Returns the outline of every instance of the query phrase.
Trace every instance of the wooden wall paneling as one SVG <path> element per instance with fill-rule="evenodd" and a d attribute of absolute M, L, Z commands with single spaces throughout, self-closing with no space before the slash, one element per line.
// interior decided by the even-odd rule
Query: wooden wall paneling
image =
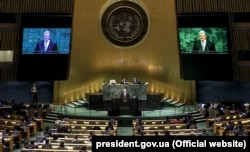
<path fill-rule="evenodd" d="M 2 78 L 1 76 L 2 80 L 6 80 L 7 71 L 6 70 L 6 66 L 3 66 L 2 69 Z"/>
<path fill-rule="evenodd" d="M 5 4 L 4 12 L 9 12 L 11 9 L 11 5 L 12 5 L 11 1 L 5 1 L 6 5 Z"/>
<path fill-rule="evenodd" d="M 246 8 L 242 7 L 242 2 L 240 2 L 236 0 L 234 0 L 234 4 L 236 7 L 235 12 L 243 12 L 246 10 L 244 9 Z M 241 1 L 242 1 L 243 0 L 241 0 Z M 238 10 L 239 11 L 237 11 L 237 10 Z"/>
<path fill-rule="evenodd" d="M 23 1 L 19 0 L 12 0 L 8 3 L 10 3 L 11 7 L 9 11 L 10 12 L 15 13 L 19 13 L 20 11 L 20 3 Z"/>
<path fill-rule="evenodd" d="M 16 80 L 16 72 L 17 74 L 16 66 L 11 64 L 2 64 L 0 67 L 0 79 L 1 81 Z"/>
<path fill-rule="evenodd" d="M 235 7 L 236 7 L 233 2 L 233 0 L 228 1 L 228 5 L 227 3 L 228 7 L 227 5 L 228 10 L 225 12 L 235 12 Z"/>
<path fill-rule="evenodd" d="M 5 7 L 6 3 L 5 1 L 0 1 L 0 11 L 2 12 L 6 11 L 3 9 L 7 8 Z"/>
<path fill-rule="evenodd" d="M 25 13 L 30 12 L 31 6 L 32 5 L 29 5 L 30 0 L 22 0 L 21 6 L 19 7 L 21 7 L 20 10 L 21 13 Z"/>
<path fill-rule="evenodd" d="M 176 12 L 178 13 L 182 12 L 180 11 L 183 10 L 183 1 L 177 0 L 175 2 Z"/>
<path fill-rule="evenodd" d="M 73 13 L 74 0 L 48 0 L 50 1 L 46 1 L 46 8 L 47 12 L 60 13 Z"/>
<path fill-rule="evenodd" d="M 234 0 L 234 4 L 236 5 L 239 10 L 238 12 L 245 12 L 249 9 L 247 8 L 246 7 L 247 5 L 249 8 L 249 1 L 244 0 L 240 0 L 242 1 L 240 2 L 236 0 Z M 248 2 L 248 6 L 247 4 Z"/>
<path fill-rule="evenodd" d="M 250 10 L 250 1 L 248 0 L 241 0 L 241 2 L 238 2 L 238 7 L 242 9 L 242 12 L 249 12 Z M 234 1 L 237 3 L 237 0 Z"/>
<path fill-rule="evenodd" d="M 12 70 L 12 66 L 11 65 L 7 65 L 6 68 L 7 72 L 6 73 L 6 78 L 4 79 L 9 80 L 11 79 L 13 74 Z"/>
<path fill-rule="evenodd" d="M 246 42 L 248 46 L 247 45 L 249 52 L 250 50 L 250 28 L 247 32 L 248 38 L 247 37 Z"/>
<path fill-rule="evenodd" d="M 35 12 L 44 13 L 47 11 L 48 7 L 45 6 L 47 5 L 45 5 L 47 1 L 48 0 L 37 0 L 39 1 L 35 0 L 32 0 L 32 3 L 29 5 L 35 6 L 30 8 L 32 8 L 31 12 Z"/>
<path fill-rule="evenodd" d="M 241 50 L 241 46 L 242 48 L 241 44 L 242 38 L 244 36 L 240 35 L 240 31 L 235 31 L 236 33 L 236 37 L 233 38 L 237 40 L 235 44 L 236 47 L 234 48 L 237 50 Z"/>
<path fill-rule="evenodd" d="M 38 13 L 42 13 L 46 11 L 45 2 L 48 0 L 25 0 L 24 4 L 23 2 L 23 7 L 21 8 L 23 8 L 22 12 L 31 13 L 35 12 Z"/>
<path fill-rule="evenodd" d="M 250 1 L 248 0 L 177 0 L 176 3 L 177 13 L 197 13 L 201 12 L 205 13 L 216 12 L 224 12 L 222 13 L 229 12 L 249 12 L 250 10 Z"/>
<path fill-rule="evenodd" d="M 179 6 L 180 4 L 181 8 L 177 13 L 181 13 L 185 12 L 186 8 L 186 5 L 187 1 L 177 0 L 176 2 L 176 6 Z"/>
<path fill-rule="evenodd" d="M 211 0 L 205 0 L 205 4 L 207 9 L 207 12 L 213 12 L 213 8 L 214 8 L 212 4 L 211 5 Z"/>
<path fill-rule="evenodd" d="M 239 78 L 240 80 L 244 79 L 242 75 L 243 75 L 243 73 L 244 69 L 243 71 L 244 67 L 242 66 L 240 66 L 239 71 Z"/>
<path fill-rule="evenodd" d="M 192 0 L 188 0 L 187 6 L 186 9 L 187 7 L 187 12 L 192 13 L 194 9 L 192 6 L 193 6 L 192 3 L 193 3 Z"/>
<path fill-rule="evenodd" d="M 4 71 L 5 76 L 4 74 L 4 80 L 8 80 L 10 75 L 10 68 L 7 64 L 5 67 L 4 65 L 5 73 Z"/>
<path fill-rule="evenodd" d="M 236 45 L 234 45 L 238 42 L 237 41 L 235 38 L 237 33 L 235 32 L 237 31 L 232 30 L 231 35 L 232 37 L 231 38 L 232 44 L 231 42 L 232 45 L 231 46 L 232 50 L 236 50 Z"/>
<path fill-rule="evenodd" d="M 198 12 L 208 12 L 208 8 L 209 9 L 206 4 L 206 0 L 201 1 L 199 3 L 201 4 L 197 6 L 199 6 Z"/>
<path fill-rule="evenodd" d="M 239 50 L 238 45 L 239 47 L 238 42 L 239 44 L 239 38 L 235 38 L 240 36 L 238 36 L 238 32 L 237 31 L 232 31 L 232 49 L 235 50 Z"/>
<path fill-rule="evenodd" d="M 183 6 L 181 7 L 182 9 L 178 10 L 180 11 L 176 13 L 184 13 L 186 9 L 186 6 L 188 1 L 177 0 L 176 5 L 178 6 L 179 5 Z"/>
<path fill-rule="evenodd" d="M 19 10 L 19 6 L 21 1 L 19 0 L 1 0 L 0 5 L 0 11 L 3 13 L 7 13 L 18 12 Z"/>
<path fill-rule="evenodd" d="M 57 13 L 61 11 L 59 11 L 61 6 L 61 10 L 63 7 L 61 5 L 61 0 L 56 1 L 54 0 L 49 0 L 51 1 L 46 1 L 46 11 L 49 12 L 56 12 Z"/>
<path fill-rule="evenodd" d="M 204 6 L 203 7 L 206 13 L 215 12 L 219 11 L 217 10 L 219 9 L 215 7 L 217 7 L 217 0 L 205 0 L 203 3 Z"/>
<path fill-rule="evenodd" d="M 0 43 L 1 41 L 0 45 L 0 49 L 2 49 L 2 43 L 1 45 L 2 41 L 2 32 L 4 31 L 0 30 Z"/>
<path fill-rule="evenodd" d="M 244 73 L 244 80 L 249 80 L 249 66 L 243 66 L 245 67 L 244 70 L 243 75 Z"/>
<path fill-rule="evenodd" d="M 247 67 L 246 66 L 242 66 L 242 74 L 241 72 L 243 80 L 247 79 L 246 78 L 247 71 Z"/>
<path fill-rule="evenodd" d="M 238 66 L 237 77 L 238 75 L 238 80 L 241 80 L 242 79 L 241 74 L 242 69 L 239 67 Z"/>
<path fill-rule="evenodd" d="M 219 7 L 218 2 L 217 0 L 210 0 L 211 6 L 212 8 L 212 12 L 218 12 L 219 9 L 217 8 Z"/>
<path fill-rule="evenodd" d="M 25 13 L 73 13 L 74 0 L 22 0 L 20 12 Z"/>
<path fill-rule="evenodd" d="M 239 73 L 239 69 L 237 67 L 236 70 L 234 72 L 234 80 L 240 80 Z"/>
<path fill-rule="evenodd" d="M 249 80 L 250 70 L 249 65 L 246 70 L 246 72 L 245 76 L 246 80 Z"/>
<path fill-rule="evenodd" d="M 246 50 L 250 47 L 247 46 L 249 45 L 247 41 L 248 37 L 246 32 L 242 31 L 233 31 L 233 37 L 232 35 L 233 43 L 233 49 L 238 50 Z"/>
<path fill-rule="evenodd" d="M 193 7 L 193 11 L 191 12 L 200 12 L 200 9 L 199 9 L 201 6 L 200 2 L 201 4 L 201 2 L 197 0 L 190 0 L 188 6 L 189 7 L 195 6 Z M 193 4 L 194 2 L 195 4 L 196 5 Z"/>
<path fill-rule="evenodd" d="M 242 47 L 241 49 L 244 50 L 248 50 L 249 49 L 248 45 L 247 40 L 249 37 L 247 31 L 241 31 L 242 35 L 242 45 L 241 43 Z"/>
<path fill-rule="evenodd" d="M 219 10 L 217 11 L 222 12 L 228 12 L 229 8 L 228 10 L 229 1 L 227 0 L 220 0 L 219 3 L 220 7 L 221 6 Z"/>
<path fill-rule="evenodd" d="M 190 11 L 190 6 L 192 5 L 189 5 L 193 2 L 191 0 L 187 0 L 186 3 L 184 3 L 185 10 L 184 11 L 188 13 L 191 12 L 193 11 Z"/>
<path fill-rule="evenodd" d="M 246 31 L 247 39 L 245 39 L 246 46 L 247 50 L 249 50 L 250 52 L 250 42 L 249 44 L 250 40 L 249 42 L 250 38 L 250 30 L 248 30 Z"/>
<path fill-rule="evenodd" d="M 17 67 L 16 65 L 18 61 L 17 62 L 18 55 L 16 51 L 18 49 L 16 49 L 18 44 L 17 41 L 17 35 L 18 35 L 16 31 L 12 30 L 4 30 L 6 31 L 1 31 L 1 37 L 0 39 L 2 43 L 1 50 L 12 50 L 14 51 L 13 62 L 14 63 L 1 63 L 1 73 L 0 80 L 3 81 L 12 80 L 16 80 L 17 69 L 15 68 Z"/>
<path fill-rule="evenodd" d="M 238 69 L 237 67 L 238 63 L 237 65 L 238 61 L 237 63 L 238 59 L 237 60 L 238 55 L 238 52 L 235 50 L 231 50 L 231 54 L 232 64 L 233 74 L 233 78 L 236 78 L 236 74 Z"/>
<path fill-rule="evenodd" d="M 245 37 L 243 32 L 242 31 L 238 31 L 238 32 L 237 36 L 239 36 L 235 38 L 238 38 L 238 41 L 237 46 L 238 44 L 237 49 L 238 50 L 242 50 L 244 48 L 243 44 L 244 40 L 244 36 Z"/>
<path fill-rule="evenodd" d="M 35 6 L 30 8 L 32 8 L 32 12 L 38 12 L 45 13 L 47 9 L 46 7 L 46 3 L 44 3 L 48 0 L 35 0 L 35 2 L 31 5 L 33 5 Z"/>
<path fill-rule="evenodd" d="M 246 71 L 248 67 L 246 66 L 241 66 L 242 70 L 241 71 L 241 80 L 246 80 Z"/>
<path fill-rule="evenodd" d="M 241 31 L 243 37 L 242 40 L 242 49 L 244 50 L 248 50 L 249 49 L 248 45 L 249 45 L 247 42 L 248 37 L 249 39 L 248 32 L 246 31 Z"/>
<path fill-rule="evenodd" d="M 15 50 L 13 49 L 18 48 L 16 47 L 17 43 L 16 44 L 17 40 L 16 42 L 17 38 L 17 32 L 15 31 L 3 31 L 2 34 L 2 38 L 1 42 L 2 42 L 1 46 L 2 44 L 1 48 L 5 50 Z"/>

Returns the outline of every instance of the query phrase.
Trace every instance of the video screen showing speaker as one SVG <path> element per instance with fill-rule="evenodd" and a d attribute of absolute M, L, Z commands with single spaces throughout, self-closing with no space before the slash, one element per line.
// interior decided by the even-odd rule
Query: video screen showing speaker
<path fill-rule="evenodd" d="M 20 36 L 19 51 L 20 49 L 18 68 L 17 80 L 22 81 L 33 80 L 31 81 L 63 80 L 67 80 L 69 73 L 69 67 L 71 47 L 72 29 L 72 14 L 22 14 L 21 16 L 20 33 L 19 38 Z"/>
<path fill-rule="evenodd" d="M 22 47 L 22 54 L 39 54 L 37 55 L 44 54 L 42 55 L 51 54 L 69 54 L 70 52 L 71 32 L 71 28 L 64 28 L 56 27 L 58 28 L 53 28 L 47 27 L 49 28 L 23 28 Z"/>
<path fill-rule="evenodd" d="M 228 54 L 228 47 L 227 32 L 227 28 L 225 27 L 187 27 L 183 28 L 178 28 L 179 39 L 180 45 L 180 50 L 182 54 L 188 54 L 192 53 L 205 54 L 215 53 L 224 54 Z"/>
<path fill-rule="evenodd" d="M 187 80 L 232 80 L 233 76 L 231 58 L 231 51 L 230 32 L 228 16 L 227 14 L 178 14 L 178 31 L 177 31 L 179 42 L 179 48 L 181 67 L 181 73 L 182 79 Z"/>

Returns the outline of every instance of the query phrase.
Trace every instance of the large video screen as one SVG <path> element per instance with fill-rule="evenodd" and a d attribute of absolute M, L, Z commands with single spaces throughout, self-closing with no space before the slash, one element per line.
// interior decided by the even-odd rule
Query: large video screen
<path fill-rule="evenodd" d="M 72 14 L 35 14 L 23 13 L 21 16 L 19 42 L 19 48 L 20 52 L 17 73 L 17 81 L 48 81 L 63 80 L 67 80 L 69 76 L 69 69 L 71 49 L 72 37 Z"/>
<path fill-rule="evenodd" d="M 71 36 L 71 28 L 23 28 L 22 47 L 22 54 L 69 54 L 70 50 Z"/>
<path fill-rule="evenodd" d="M 227 54 L 228 50 L 227 29 L 222 27 L 186 27 L 184 28 L 178 28 L 180 50 L 182 54 L 191 54 L 189 53 L 201 54 L 199 53 L 206 54 L 214 53 Z"/>
<path fill-rule="evenodd" d="M 229 17 L 228 14 L 221 13 L 217 14 L 178 14 L 178 23 L 177 34 L 179 42 L 179 47 L 181 71 L 181 75 L 182 79 L 187 80 L 202 80 L 225 81 L 233 79 L 232 65 L 231 56 L 231 38 Z"/>

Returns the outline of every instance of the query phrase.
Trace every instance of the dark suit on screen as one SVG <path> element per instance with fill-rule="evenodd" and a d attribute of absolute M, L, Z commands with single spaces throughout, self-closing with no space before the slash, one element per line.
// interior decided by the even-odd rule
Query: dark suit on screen
<path fill-rule="evenodd" d="M 202 48 L 202 44 L 200 40 L 196 41 L 195 40 L 193 47 L 193 53 L 215 53 L 215 47 L 214 43 L 211 43 L 213 42 L 207 40 L 206 43 L 204 50 Z"/>
<path fill-rule="evenodd" d="M 36 44 L 36 45 L 34 53 L 37 53 L 48 54 L 46 53 L 50 54 L 59 53 L 58 50 L 57 44 L 54 42 L 50 40 L 47 50 L 45 50 L 44 41 L 44 40 L 40 41 Z"/>

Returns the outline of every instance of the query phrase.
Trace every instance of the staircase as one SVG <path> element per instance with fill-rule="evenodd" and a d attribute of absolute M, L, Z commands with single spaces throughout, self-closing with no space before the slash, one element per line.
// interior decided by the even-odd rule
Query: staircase
<path fill-rule="evenodd" d="M 163 103 L 163 106 L 170 107 L 180 107 L 185 105 L 185 103 L 180 102 L 173 99 L 164 98 L 161 102 Z"/>
<path fill-rule="evenodd" d="M 52 123 L 56 123 L 54 122 L 59 119 L 60 115 L 58 112 L 52 111 L 46 116 L 47 117 L 43 120 L 46 122 Z"/>
<path fill-rule="evenodd" d="M 194 120 L 198 123 L 201 122 L 205 122 L 206 120 L 202 114 L 198 111 L 194 111 L 190 112 L 186 112 L 186 114 L 188 114 L 192 116 Z"/>
<path fill-rule="evenodd" d="M 83 99 L 79 99 L 77 100 L 66 104 L 66 106 L 68 106 L 72 108 L 85 107 L 87 107 L 89 103 L 84 97 Z"/>

